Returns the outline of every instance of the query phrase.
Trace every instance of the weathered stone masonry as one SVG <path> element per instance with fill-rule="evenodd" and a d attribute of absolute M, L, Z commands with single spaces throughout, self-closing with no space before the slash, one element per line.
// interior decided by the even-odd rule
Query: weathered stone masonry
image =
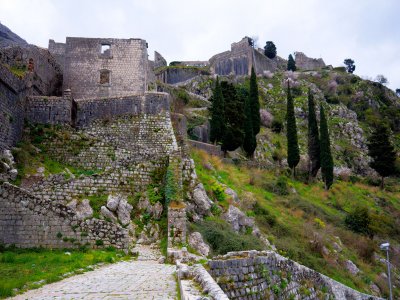
<path fill-rule="evenodd" d="M 8 183 L 4 183 L 0 188 L 0 242 L 7 245 L 14 244 L 24 248 L 43 246 L 44 247 L 61 248 L 76 247 L 87 244 L 96 248 L 96 241 L 102 240 L 102 246 L 113 245 L 120 249 L 128 249 L 131 240 L 128 234 L 128 230 L 118 225 L 102 220 L 94 219 L 80 220 L 72 210 L 56 201 L 47 199 L 41 199 L 20 188 L 14 186 Z"/>
<path fill-rule="evenodd" d="M 141 39 L 112 39 L 90 38 L 81 38 L 67 37 L 66 42 L 64 72 L 63 89 L 71 89 L 74 99 L 123 96 L 135 94 L 143 94 L 147 89 L 147 67 L 148 69 L 147 46 L 146 41 Z M 101 83 L 101 71 L 108 72 L 108 82 Z M 102 46 L 107 46 L 110 48 L 102 54 Z"/>
<path fill-rule="evenodd" d="M 350 288 L 328 277 L 282 256 L 273 251 L 245 251 L 241 252 L 230 252 L 226 255 L 216 257 L 208 263 L 209 267 L 209 272 L 230 299 L 311 299 L 338 299 L 367 300 L 381 299 L 373 296 L 364 294 Z"/>

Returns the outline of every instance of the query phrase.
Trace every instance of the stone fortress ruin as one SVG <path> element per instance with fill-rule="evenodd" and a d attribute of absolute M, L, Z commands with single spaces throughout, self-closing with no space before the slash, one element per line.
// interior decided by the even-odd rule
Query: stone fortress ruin
<path fill-rule="evenodd" d="M 221 75 L 249 75 L 252 65 L 258 74 L 283 68 L 285 61 L 279 58 L 272 60 L 265 57 L 259 49 L 253 49 L 247 37 L 231 45 L 231 50 L 215 55 L 208 61 L 180 62 L 187 67 L 194 67 L 193 72 L 184 68 L 176 69 L 175 73 L 168 68 L 166 60 L 156 51 L 154 61 L 148 60 L 146 40 L 140 39 L 79 38 L 67 37 L 64 44 L 50 40 L 48 50 L 33 46 L 4 48 L 0 52 L 0 150 L 6 154 L 10 168 L 1 179 L 4 183 L 0 187 L 0 243 L 26 248 L 32 247 L 71 248 L 86 245 L 93 247 L 113 246 L 128 251 L 137 243 L 153 243 L 159 240 L 157 224 L 138 233 L 131 221 L 132 195 L 140 195 L 154 180 L 154 175 L 163 170 L 176 180 L 175 192 L 167 210 L 168 230 L 168 255 L 173 260 L 188 261 L 192 255 L 184 250 L 177 250 L 178 246 L 186 242 L 186 226 L 187 212 L 198 219 L 210 214 L 212 204 L 196 175 L 193 162 L 187 152 L 184 116 L 170 113 L 170 99 L 168 94 L 148 90 L 157 79 L 167 83 L 176 83 L 201 74 L 203 68 L 210 68 L 206 73 Z M 290 271 L 294 276 L 285 293 L 299 295 L 307 288 L 314 297 L 321 286 L 334 295 L 347 295 L 352 299 L 374 299 L 328 279 L 275 253 L 274 252 L 249 252 L 231 254 L 208 261 L 209 271 L 199 265 L 191 268 L 178 262 L 178 278 L 183 299 L 190 299 L 190 291 L 184 290 L 188 281 L 196 281 L 202 290 L 217 299 L 261 299 L 261 295 L 271 293 L 272 286 L 269 277 L 275 285 L 281 282 L 276 270 Z M 62 140 L 56 138 L 50 143 L 44 140 L 48 155 L 70 167 L 92 172 L 75 175 L 66 168 L 64 173 L 45 176 L 43 170 L 38 170 L 18 187 L 8 182 L 15 179 L 13 158 L 9 150 L 22 138 L 25 120 L 28 124 L 56 125 L 63 128 Z M 164 209 L 159 202 L 153 204 L 139 196 L 136 205 L 156 220 L 160 217 Z M 323 61 L 310 59 L 301 54 L 302 68 L 325 67 Z M 25 76 L 16 76 L 4 64 L 29 67 Z M 106 203 L 96 213 L 89 199 L 105 196 Z M 249 220 L 240 210 L 237 216 Z M 188 200 L 184 202 L 184 187 Z M 306 279 L 308 286 L 302 284 Z"/>

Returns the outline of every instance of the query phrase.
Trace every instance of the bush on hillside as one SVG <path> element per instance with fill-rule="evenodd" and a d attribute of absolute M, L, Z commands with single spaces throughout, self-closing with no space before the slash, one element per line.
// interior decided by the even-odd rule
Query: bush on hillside
<path fill-rule="evenodd" d="M 371 235 L 372 233 L 370 226 L 371 222 L 371 218 L 367 207 L 357 206 L 346 216 L 345 221 L 346 226 L 351 230 L 357 233 L 365 234 L 367 235 Z"/>
<path fill-rule="evenodd" d="M 210 219 L 194 225 L 194 229 L 200 232 L 205 240 L 210 246 L 212 250 L 213 254 L 225 254 L 231 251 L 258 250 L 262 250 L 263 246 L 262 242 L 254 236 L 249 234 L 239 234 L 232 230 L 229 224 L 221 220 Z"/>

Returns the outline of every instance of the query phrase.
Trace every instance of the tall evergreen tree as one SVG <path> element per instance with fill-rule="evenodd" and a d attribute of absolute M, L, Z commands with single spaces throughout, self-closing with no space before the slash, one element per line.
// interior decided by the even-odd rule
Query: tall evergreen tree
<path fill-rule="evenodd" d="M 308 91 L 308 145 L 309 167 L 309 179 L 316 177 L 317 174 L 320 167 L 320 144 L 318 126 L 316 116 L 314 98 L 310 88 Z"/>
<path fill-rule="evenodd" d="M 321 171 L 323 180 L 325 184 L 325 189 L 328 190 L 331 186 L 333 182 L 333 160 L 331 152 L 329 134 L 328 125 L 323 106 L 320 104 L 320 147 L 321 167 Z"/>
<path fill-rule="evenodd" d="M 218 76 L 217 78 L 211 99 L 212 104 L 210 110 L 211 114 L 210 125 L 210 141 L 213 143 L 218 143 L 222 141 L 225 129 L 224 106 L 224 100 L 221 88 Z"/>
<path fill-rule="evenodd" d="M 295 116 L 293 99 L 291 94 L 289 82 L 288 81 L 287 100 L 287 114 L 286 118 L 287 124 L 287 149 L 288 159 L 287 157 L 288 164 L 292 171 L 293 176 L 295 176 L 295 169 L 300 159 L 299 148 L 298 144 L 297 129 Z"/>
<path fill-rule="evenodd" d="M 250 100 L 250 97 L 245 97 L 245 114 L 244 133 L 244 137 L 243 148 L 245 151 L 248 157 L 252 157 L 256 148 L 257 144 L 255 135 L 253 131 L 253 121 L 252 108 Z"/>
<path fill-rule="evenodd" d="M 261 121 L 260 114 L 260 109 L 259 98 L 258 89 L 257 78 L 254 69 L 254 67 L 252 67 L 251 71 L 249 95 L 251 108 L 252 118 L 252 122 L 253 134 L 256 136 L 260 131 L 260 125 Z"/>
<path fill-rule="evenodd" d="M 245 120 L 244 105 L 244 99 L 238 95 L 238 93 L 234 85 L 225 81 L 221 81 L 221 88 L 225 106 L 224 108 L 225 130 L 223 135 L 221 148 L 226 154 L 226 151 L 232 151 L 239 147 L 243 144 L 244 136 L 244 124 Z"/>
<path fill-rule="evenodd" d="M 395 174 L 396 171 L 395 166 L 396 154 L 393 146 L 390 141 L 390 136 L 388 127 L 384 124 L 380 123 L 370 137 L 368 141 L 369 156 L 373 159 L 370 165 L 374 170 L 378 172 L 381 177 L 381 189 L 385 188 L 384 187 L 384 177 L 386 177 Z"/>
<path fill-rule="evenodd" d="M 276 57 L 277 51 L 275 44 L 271 41 L 267 41 L 266 44 L 266 46 L 264 48 L 264 53 L 268 58 L 272 59 Z"/>
<path fill-rule="evenodd" d="M 296 67 L 295 61 L 292 55 L 290 54 L 288 58 L 287 70 L 290 71 L 294 71 L 292 72 L 296 71 L 297 68 Z"/>

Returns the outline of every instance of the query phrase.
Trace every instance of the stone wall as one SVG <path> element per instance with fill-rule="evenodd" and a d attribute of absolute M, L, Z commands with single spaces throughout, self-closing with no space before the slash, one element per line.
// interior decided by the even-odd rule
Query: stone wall
<path fill-rule="evenodd" d="M 60 66 L 62 71 L 64 69 L 65 57 L 66 44 L 64 43 L 57 43 L 53 40 L 51 39 L 49 40 L 48 49 L 49 51 L 56 60 Z"/>
<path fill-rule="evenodd" d="M 24 97 L 20 94 L 23 87 L 23 82 L 14 76 L 7 68 L 0 64 L 0 141 L 0 150 L 9 149 L 19 141 L 22 135 L 24 119 Z"/>
<path fill-rule="evenodd" d="M 155 115 L 169 110 L 169 95 L 165 93 L 161 93 L 151 92 L 152 93 L 147 93 L 143 96 L 139 95 L 132 96 L 103 98 L 104 99 L 95 99 L 75 100 L 76 106 L 76 119 L 74 122 L 76 126 L 80 127 L 85 126 L 98 119 L 110 119 L 114 117 L 144 114 L 150 114 Z"/>
<path fill-rule="evenodd" d="M 145 40 L 139 39 L 119 39 L 85 38 L 77 38 L 67 37 L 66 42 L 63 90 L 71 88 L 73 99 L 125 96 L 135 94 L 143 94 L 147 89 L 147 68 L 148 70 L 147 44 Z M 104 71 L 108 72 L 109 80 L 100 84 L 100 74 Z M 110 49 L 101 54 L 102 45 L 109 45 Z"/>
<path fill-rule="evenodd" d="M 363 294 L 344 285 L 330 278 L 280 255 L 273 251 L 244 251 L 242 252 L 231 252 L 224 256 L 218 256 L 208 262 L 209 272 L 217 282 L 230 299 L 331 299 L 332 296 L 336 299 L 367 300 L 380 299 L 370 295 Z"/>
<path fill-rule="evenodd" d="M 29 96 L 31 97 L 27 97 L 25 109 L 25 117 L 30 123 L 35 124 L 71 124 L 71 119 L 72 99 L 67 96 L 63 97 L 34 96 Z"/>
<path fill-rule="evenodd" d="M 167 62 L 163 56 L 159 53 L 156 50 L 154 53 L 154 69 L 167 66 Z"/>
<path fill-rule="evenodd" d="M 60 66 L 48 50 L 31 45 L 27 47 L 12 47 L 0 49 L 0 63 L 25 72 L 23 76 L 24 84 L 23 88 L 29 91 L 26 95 L 61 95 L 62 73 Z M 3 72 L 0 72 L 1 76 L 3 76 Z"/>
<path fill-rule="evenodd" d="M 188 140 L 189 145 L 194 148 L 202 150 L 210 154 L 211 155 L 213 155 L 221 157 L 223 156 L 223 153 L 221 149 L 221 146 L 218 145 L 218 146 L 201 142 L 193 140 Z"/>
<path fill-rule="evenodd" d="M 200 75 L 208 75 L 210 74 L 206 71 L 197 67 L 182 67 L 179 66 L 175 67 L 168 67 L 163 70 L 158 72 L 156 75 L 157 80 L 164 83 L 170 84 L 174 84 L 186 81 Z"/>
<path fill-rule="evenodd" d="M 244 37 L 241 41 L 231 44 L 231 50 L 213 56 L 209 59 L 211 72 L 218 75 L 250 75 L 252 66 L 255 68 L 256 74 L 263 74 L 263 72 L 267 70 L 272 71 L 279 69 L 285 69 L 285 61 L 278 57 L 271 59 L 267 58 L 263 53 L 255 49 L 250 45 L 248 37 Z"/>
<path fill-rule="evenodd" d="M 68 207 L 55 201 L 45 199 L 41 199 L 32 195 L 26 191 L 10 184 L 4 183 L 0 188 L 0 243 L 7 245 L 15 245 L 23 248 L 36 247 L 66 248 L 77 247 L 84 245 L 89 245 L 93 247 L 100 246 L 113 246 L 117 248 L 127 250 L 131 241 L 127 230 L 118 225 L 98 219 L 90 219 L 82 220 Z"/>
<path fill-rule="evenodd" d="M 305 70 L 312 70 L 324 68 L 326 66 L 322 58 L 316 59 L 307 57 L 304 53 L 300 52 L 295 52 L 295 60 L 296 66 L 298 69 Z"/>

